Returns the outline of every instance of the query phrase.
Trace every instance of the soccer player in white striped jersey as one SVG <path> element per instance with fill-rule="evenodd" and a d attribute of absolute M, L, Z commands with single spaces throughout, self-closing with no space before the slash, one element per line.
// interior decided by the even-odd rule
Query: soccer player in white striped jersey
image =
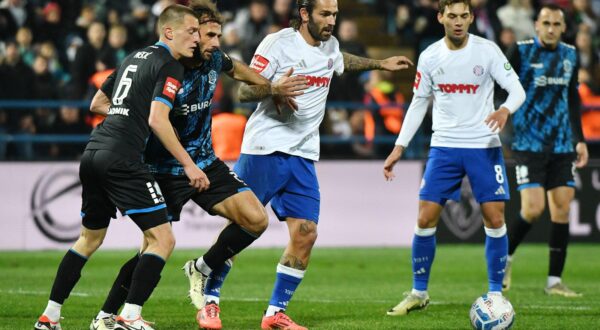
<path fill-rule="evenodd" d="M 308 264 L 311 251 L 317 236 L 317 224 L 319 219 L 320 195 L 314 164 L 319 158 L 319 126 L 324 116 L 326 100 L 331 79 L 334 73 L 341 74 L 345 71 L 361 71 L 374 69 L 396 71 L 408 68 L 413 63 L 405 57 L 397 56 L 382 60 L 373 60 L 340 52 L 338 42 L 332 34 L 338 12 L 337 0 L 296 0 L 300 18 L 292 28 L 284 29 L 265 38 L 256 50 L 251 67 L 272 82 L 289 73 L 306 77 L 308 88 L 295 97 L 297 111 L 285 107 L 278 112 L 278 106 L 271 100 L 268 86 L 261 91 L 256 86 L 251 90 L 242 86 L 239 91 L 240 101 L 255 98 L 257 94 L 264 93 L 264 99 L 250 118 L 245 130 L 241 156 L 234 169 L 240 178 L 246 182 L 264 205 L 270 201 L 277 216 L 288 224 L 290 239 L 288 245 L 278 265 L 275 286 L 265 315 L 261 324 L 262 329 L 306 329 L 291 320 L 285 313 L 288 303 L 303 277 Z M 210 276 L 222 276 L 217 273 Z"/>
<path fill-rule="evenodd" d="M 394 177 L 393 168 L 419 127 L 425 115 L 430 97 L 433 96 L 433 133 L 430 152 L 421 184 L 418 219 L 412 245 L 413 289 L 399 304 L 388 311 L 388 315 L 405 315 L 410 311 L 425 307 L 430 302 L 427 288 L 436 245 L 435 238 L 436 227 L 445 202 L 449 199 L 456 200 L 460 199 L 460 186 L 464 175 L 468 176 L 476 199 L 481 205 L 486 236 L 485 251 L 487 261 L 489 293 L 501 295 L 503 274 L 507 258 L 508 246 L 504 216 L 504 201 L 510 199 L 500 140 L 498 134 L 503 128 L 510 114 L 515 112 L 525 99 L 525 93 L 516 74 L 499 48 L 492 42 L 467 33 L 469 26 L 474 20 L 470 0 L 440 0 L 438 19 L 445 29 L 445 37 L 428 47 L 420 56 L 413 90 L 414 94 L 395 147 L 384 163 L 384 176 L 388 181 Z M 494 80 L 509 93 L 507 100 L 495 111 L 493 103 Z"/>

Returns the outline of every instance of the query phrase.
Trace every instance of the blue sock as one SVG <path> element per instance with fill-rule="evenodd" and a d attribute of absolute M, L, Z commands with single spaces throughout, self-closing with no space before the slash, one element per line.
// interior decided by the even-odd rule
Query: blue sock
<path fill-rule="evenodd" d="M 506 225 L 503 225 L 502 227 L 495 229 L 485 227 L 486 236 L 485 249 L 488 276 L 489 292 L 502 292 L 502 282 L 508 254 L 508 239 L 506 233 Z"/>
<path fill-rule="evenodd" d="M 278 264 L 277 267 L 276 279 L 273 291 L 269 303 L 269 307 L 266 314 L 268 316 L 274 315 L 275 312 L 279 310 L 285 310 L 296 289 L 302 280 L 305 271 L 296 269 Z"/>
<path fill-rule="evenodd" d="M 212 271 L 207 281 L 204 292 L 207 302 L 214 302 L 219 305 L 220 292 L 221 288 L 226 277 L 231 269 L 233 261 L 229 259 L 221 266 Z"/>
<path fill-rule="evenodd" d="M 412 257 L 413 279 L 413 289 L 421 291 L 427 291 L 428 284 L 431 267 L 434 259 L 436 247 L 436 239 L 435 235 L 436 227 L 423 229 L 417 227 L 415 229 L 415 233 L 412 245 Z"/>

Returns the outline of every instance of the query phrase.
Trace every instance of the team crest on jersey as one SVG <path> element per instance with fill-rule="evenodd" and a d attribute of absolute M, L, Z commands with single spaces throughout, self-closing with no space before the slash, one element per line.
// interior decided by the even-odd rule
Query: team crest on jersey
<path fill-rule="evenodd" d="M 269 60 L 262 56 L 258 54 L 255 54 L 253 58 L 250 65 L 250 68 L 254 69 L 256 72 L 261 73 L 266 69 L 269 63 Z"/>
<path fill-rule="evenodd" d="M 566 74 L 571 73 L 573 68 L 572 65 L 571 61 L 567 59 L 563 61 L 563 68 Z"/>
<path fill-rule="evenodd" d="M 328 59 L 328 63 L 327 65 L 328 69 L 331 69 L 333 66 L 333 59 L 329 58 L 331 59 Z"/>
<path fill-rule="evenodd" d="M 216 83 L 217 79 L 217 75 L 216 71 L 212 70 L 211 70 L 208 75 L 208 82 L 212 85 L 214 85 Z"/>
<path fill-rule="evenodd" d="M 475 65 L 473 69 L 473 73 L 477 76 L 482 76 L 484 73 L 484 68 L 480 65 Z"/>

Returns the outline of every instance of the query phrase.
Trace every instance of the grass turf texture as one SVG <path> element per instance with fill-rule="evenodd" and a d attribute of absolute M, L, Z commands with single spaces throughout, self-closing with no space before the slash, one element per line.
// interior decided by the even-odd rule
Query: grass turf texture
<path fill-rule="evenodd" d="M 401 300 L 403 292 L 411 289 L 410 249 L 380 248 L 316 248 L 313 253 L 310 268 L 289 306 L 289 315 L 299 323 L 313 329 L 450 329 L 469 328 L 469 311 L 471 303 L 487 289 L 486 268 L 483 245 L 439 245 L 429 287 L 432 304 L 424 311 L 417 311 L 403 317 L 388 317 L 384 312 Z M 584 297 L 572 299 L 546 296 L 543 292 L 547 273 L 548 252 L 546 246 L 525 244 L 518 249 L 513 269 L 513 286 L 507 296 L 517 312 L 514 329 L 585 329 L 600 328 L 600 263 L 598 259 L 599 245 L 570 245 L 564 280 L 573 289 L 584 292 Z M 36 319 L 45 307 L 56 269 L 65 251 L 49 252 L 0 252 L 0 329 L 32 329 Z M 222 290 L 221 301 L 221 313 L 224 329 L 259 329 L 262 314 L 268 303 L 274 279 L 275 266 L 283 249 L 251 249 L 244 252 L 236 262 Z M 84 269 L 82 278 L 63 307 L 61 324 L 65 330 L 88 329 L 90 321 L 97 313 L 122 263 L 131 257 L 135 251 L 100 251 L 88 263 Z M 199 255 L 199 251 L 176 250 L 162 273 L 162 280 L 144 309 L 143 317 L 156 322 L 156 329 L 196 329 L 195 311 L 186 296 L 189 285 L 180 268 L 186 260 Z"/>

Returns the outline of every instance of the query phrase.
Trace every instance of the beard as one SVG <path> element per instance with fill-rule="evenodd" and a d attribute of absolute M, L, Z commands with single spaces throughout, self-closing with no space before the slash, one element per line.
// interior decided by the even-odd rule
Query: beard
<path fill-rule="evenodd" d="M 331 35 L 331 34 L 328 36 L 324 36 L 320 34 L 323 32 L 323 29 L 320 30 L 318 25 L 312 20 L 312 17 L 310 17 L 307 25 L 309 33 L 313 39 L 320 41 L 326 41 L 330 39 Z"/>

